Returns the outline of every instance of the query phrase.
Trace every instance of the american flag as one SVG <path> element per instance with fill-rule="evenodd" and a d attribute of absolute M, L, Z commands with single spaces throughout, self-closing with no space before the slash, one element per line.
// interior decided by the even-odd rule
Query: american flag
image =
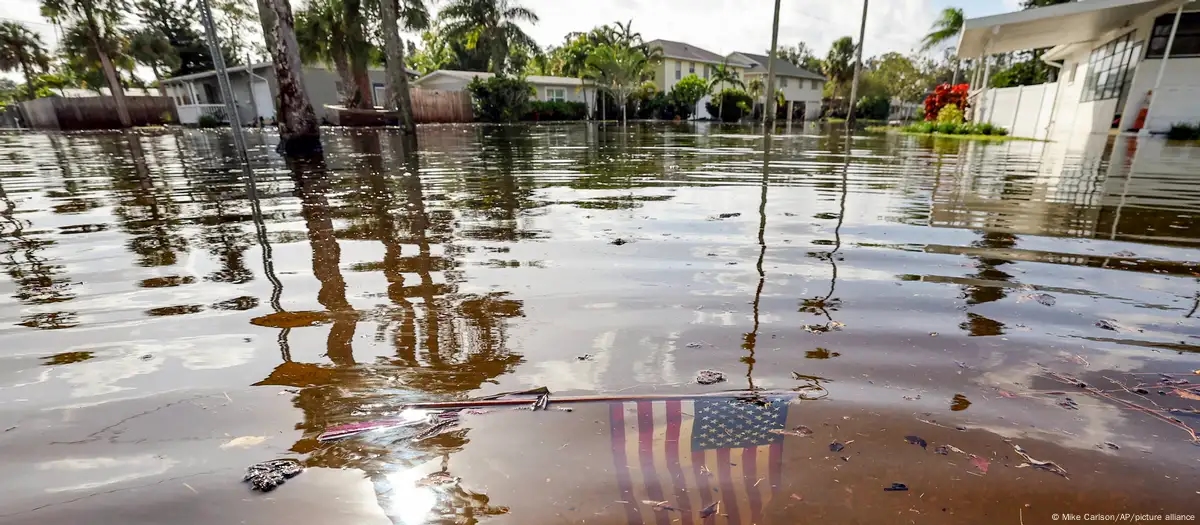
<path fill-rule="evenodd" d="M 610 405 L 611 444 L 621 500 L 628 501 L 625 510 L 629 525 L 670 525 L 676 518 L 684 525 L 714 522 L 700 519 L 699 511 L 720 500 L 720 514 L 729 516 L 722 523 L 750 525 L 762 522 L 763 511 L 780 482 L 783 436 L 770 431 L 786 428 L 787 401 L 754 402 L 725 398 L 695 398 L 614 403 Z M 642 501 L 665 502 L 680 513 L 662 511 Z"/>

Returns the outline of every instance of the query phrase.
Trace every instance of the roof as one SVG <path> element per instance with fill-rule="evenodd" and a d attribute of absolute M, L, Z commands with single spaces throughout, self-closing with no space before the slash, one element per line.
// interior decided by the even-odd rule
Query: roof
<path fill-rule="evenodd" d="M 495 74 L 488 72 L 483 72 L 452 70 L 437 70 L 426 75 L 414 81 L 414 85 L 419 85 L 428 80 L 442 76 L 456 78 L 463 80 L 472 80 L 476 78 L 491 78 Z M 577 78 L 550 76 L 529 75 L 523 78 L 531 84 L 542 85 L 583 86 L 583 81 Z"/>
<path fill-rule="evenodd" d="M 693 61 L 720 64 L 724 62 L 726 58 L 710 51 L 685 43 L 659 39 L 645 43 L 651 47 L 660 47 L 664 57 Z"/>
<path fill-rule="evenodd" d="M 826 80 L 825 76 L 800 67 L 786 60 L 775 58 L 775 65 L 776 74 L 784 76 L 818 80 Z M 766 73 L 769 60 L 769 56 L 742 52 L 737 52 L 737 54 L 749 59 L 755 63 L 748 68 L 747 73 Z"/>
<path fill-rule="evenodd" d="M 181 75 L 161 80 L 164 83 L 169 83 L 183 81 L 193 80 L 215 76 L 216 70 L 208 70 L 185 75 Z M 273 67 L 273 62 L 260 62 L 251 65 L 252 70 L 256 71 Z M 240 65 L 226 68 L 227 73 L 236 73 L 245 71 L 248 66 L 244 65 Z M 329 69 L 321 64 L 306 64 L 305 67 L 314 67 L 324 69 Z M 419 76 L 418 72 L 412 69 L 406 68 L 407 73 L 411 76 Z M 371 67 L 370 70 L 380 70 L 380 68 Z"/>
<path fill-rule="evenodd" d="M 965 20 L 956 54 L 961 58 L 974 58 L 989 54 L 995 54 L 1066 45 L 1094 40 L 1109 30 L 1116 29 L 1132 22 L 1134 18 L 1166 5 L 1176 3 L 1177 0 L 1087 0 Z"/>

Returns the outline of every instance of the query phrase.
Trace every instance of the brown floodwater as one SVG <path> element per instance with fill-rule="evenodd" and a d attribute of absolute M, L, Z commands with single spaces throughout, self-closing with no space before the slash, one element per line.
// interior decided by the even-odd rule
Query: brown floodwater
<path fill-rule="evenodd" d="M 0 136 L 0 523 L 535 524 L 1054 523 L 1071 514 L 1144 514 L 1143 520 L 1200 515 L 1200 451 L 1190 431 L 1200 424 L 1200 256 L 1200 147 L 1105 136 L 1073 143 L 975 143 L 798 126 L 775 138 L 766 157 L 759 129 L 697 125 L 580 126 L 424 126 L 417 149 L 393 132 L 324 130 L 325 160 L 288 164 L 274 154 L 274 133 L 250 133 L 252 171 L 241 169 L 228 132 L 191 130 Z M 464 414 L 449 431 L 425 437 L 379 430 L 328 443 L 316 438 L 329 427 L 398 417 L 405 402 L 454 400 L 537 387 L 551 390 L 551 411 L 489 410 Z M 240 481 L 247 465 L 275 458 L 299 459 L 307 470 L 265 495 Z M 763 392 L 751 401 L 695 396 L 731 390 Z M 611 395 L 559 411 L 555 397 Z M 700 370 L 721 371 L 727 381 L 701 386 Z"/>

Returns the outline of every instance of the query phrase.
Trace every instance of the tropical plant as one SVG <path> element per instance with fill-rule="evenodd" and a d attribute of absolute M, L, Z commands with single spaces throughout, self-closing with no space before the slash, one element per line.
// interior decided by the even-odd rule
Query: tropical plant
<path fill-rule="evenodd" d="M 963 112 L 955 103 L 949 103 L 940 109 L 937 114 L 936 121 L 939 125 L 947 123 L 954 124 L 961 124 L 964 120 Z"/>
<path fill-rule="evenodd" d="M 753 99 L 743 89 L 729 88 L 718 93 L 713 100 L 706 104 L 706 109 L 711 116 L 725 122 L 736 122 L 752 111 Z"/>
<path fill-rule="evenodd" d="M 415 125 L 407 75 L 405 55 L 405 44 L 398 32 L 398 26 L 402 20 L 408 30 L 427 28 L 429 23 L 428 12 L 422 0 L 406 0 L 401 10 L 401 3 L 397 0 L 379 0 L 381 19 L 380 31 L 383 35 L 386 58 L 385 62 L 387 81 L 387 99 L 384 105 L 387 109 L 398 112 L 402 133 L 415 134 Z"/>
<path fill-rule="evenodd" d="M 20 71 L 24 78 L 26 85 L 26 98 L 34 98 L 37 92 L 35 71 L 45 72 L 49 66 L 50 59 L 39 35 L 28 29 L 20 23 L 12 21 L 0 22 L 0 71 L 9 72 Z"/>
<path fill-rule="evenodd" d="M 746 87 L 739 77 L 738 73 L 729 64 L 727 59 L 723 63 L 716 66 L 711 71 L 709 83 L 709 90 L 717 89 L 718 92 L 726 88 L 727 84 L 744 90 Z M 725 113 L 719 107 L 718 114 L 722 115 Z M 723 96 L 720 103 L 724 102 Z"/>
<path fill-rule="evenodd" d="M 566 101 L 535 101 L 530 102 L 528 111 L 522 116 L 520 120 L 545 121 L 570 121 L 583 120 L 587 118 L 587 106 L 584 102 Z"/>
<path fill-rule="evenodd" d="M 346 25 L 344 21 L 344 11 L 340 5 L 340 0 L 312 0 L 302 9 L 295 12 L 294 24 L 300 58 L 305 63 L 321 63 L 333 67 L 341 83 L 342 89 L 342 99 L 338 101 L 349 108 L 356 90 L 351 90 L 356 83 L 350 68 L 350 63 L 346 45 Z"/>
<path fill-rule="evenodd" d="M 529 112 L 531 105 L 531 98 L 535 93 L 534 86 L 522 79 L 500 75 L 496 75 L 485 79 L 477 77 L 468 84 L 467 90 L 472 94 L 476 117 L 486 122 L 514 122 L 520 119 Z"/>
<path fill-rule="evenodd" d="M 859 98 L 855 106 L 855 114 L 857 118 L 877 120 L 883 120 L 887 119 L 890 109 L 890 104 L 887 97 L 876 95 L 870 95 Z"/>
<path fill-rule="evenodd" d="M 123 127 L 132 127 L 133 123 L 129 113 L 124 94 L 111 53 L 129 7 L 125 0 L 41 0 L 41 14 L 59 26 L 65 23 L 76 23 L 91 44 L 102 72 L 114 99 L 119 120 Z"/>
<path fill-rule="evenodd" d="M 930 121 L 936 120 L 943 108 L 949 105 L 953 105 L 960 110 L 965 110 L 968 106 L 969 85 L 965 84 L 952 85 L 948 84 L 941 84 L 934 89 L 934 92 L 927 96 L 924 102 L 925 120 Z"/>
<path fill-rule="evenodd" d="M 179 68 L 180 58 L 165 35 L 152 27 L 146 26 L 137 30 L 131 35 L 129 48 L 131 57 L 138 63 L 150 68 L 156 80 L 160 94 L 165 95 L 165 87 L 161 84 L 164 74 Z"/>
<path fill-rule="evenodd" d="M 642 83 L 644 78 L 650 74 L 652 65 L 644 53 L 638 48 L 615 45 L 604 45 L 594 50 L 593 54 L 588 57 L 587 63 L 590 76 L 595 79 L 599 88 L 611 94 L 622 108 L 622 120 L 627 122 L 626 107 L 630 94 Z"/>
<path fill-rule="evenodd" d="M 531 49 L 538 49 L 537 42 L 519 26 L 519 22 L 538 23 L 538 17 L 534 12 L 509 0 L 452 0 L 441 10 L 440 17 L 445 24 L 443 30 L 448 38 L 465 42 L 468 49 L 487 49 L 489 56 L 489 70 L 495 73 L 505 73 L 510 46 L 523 45 Z"/>
<path fill-rule="evenodd" d="M 701 99 L 710 92 L 707 83 L 695 74 L 690 74 L 675 83 L 670 92 L 670 97 L 676 101 L 679 105 L 687 108 L 685 118 L 690 117 L 695 111 L 696 106 Z"/>
<path fill-rule="evenodd" d="M 179 61 L 171 70 L 163 72 L 165 77 L 184 75 L 213 69 L 213 59 L 207 44 L 194 27 L 198 16 L 195 3 L 189 0 L 134 0 L 133 5 L 144 30 L 153 30 L 165 37 Z"/>
<path fill-rule="evenodd" d="M 1169 129 L 1166 135 L 1167 140 L 1196 140 L 1200 139 L 1200 125 L 1196 125 L 1185 123 L 1173 123 Z"/>
<path fill-rule="evenodd" d="M 838 96 L 839 92 L 845 91 L 853 77 L 856 46 L 851 37 L 845 36 L 835 40 L 823 64 L 823 72 L 829 81 L 833 96 Z"/>
<path fill-rule="evenodd" d="M 934 22 L 931 27 L 931 31 L 922 39 L 922 51 L 928 50 L 952 39 L 957 37 L 961 32 L 965 18 L 962 8 L 948 7 L 941 11 L 938 18 Z"/>

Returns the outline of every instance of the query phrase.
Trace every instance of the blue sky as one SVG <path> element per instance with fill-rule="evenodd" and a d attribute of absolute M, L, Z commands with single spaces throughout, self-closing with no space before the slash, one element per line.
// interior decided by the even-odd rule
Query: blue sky
<path fill-rule="evenodd" d="M 597 25 L 618 20 L 633 20 L 633 27 L 647 39 L 661 38 L 686 42 L 722 54 L 737 51 L 761 52 L 769 47 L 773 1 L 769 0 L 512 0 L 533 9 L 542 19 L 528 30 L 544 46 L 560 43 L 567 32 L 587 30 Z M 889 51 L 908 52 L 914 50 L 941 9 L 950 6 L 962 7 L 968 17 L 984 16 L 1019 9 L 1019 0 L 876 0 L 870 4 L 864 53 L 869 56 Z M 836 37 L 857 34 L 862 4 L 855 0 L 783 0 L 781 14 L 780 45 L 790 45 L 803 41 L 822 55 Z M 49 44 L 54 42 L 53 29 L 38 14 L 39 0 L 0 0 L 5 6 L 0 18 L 29 22 L 29 27 L 42 33 Z M 294 8 L 303 5 L 304 0 L 292 0 Z M 445 0 L 432 1 L 434 8 Z"/>

